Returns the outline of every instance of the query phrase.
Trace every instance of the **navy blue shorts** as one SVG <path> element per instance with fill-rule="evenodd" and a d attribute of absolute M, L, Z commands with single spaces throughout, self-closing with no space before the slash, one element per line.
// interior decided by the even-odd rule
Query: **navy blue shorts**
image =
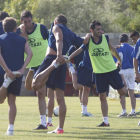
<path fill-rule="evenodd" d="M 79 65 L 78 69 L 77 69 L 78 83 L 84 86 L 91 87 L 94 83 L 94 77 L 93 72 L 86 68 L 86 67 Z"/>
<path fill-rule="evenodd" d="M 56 88 L 58 88 L 62 90 L 65 90 L 65 83 L 66 75 L 67 67 L 66 63 L 62 65 L 61 65 L 57 68 L 53 70 L 49 76 L 48 80 L 46 84 L 48 88 L 52 88 L 54 90 Z M 34 79 L 37 75 L 38 74 L 47 68 L 52 64 L 52 61 L 56 59 L 56 55 L 47 55 L 45 59 L 44 59 L 42 63 L 37 70 L 34 76 Z"/>
<path fill-rule="evenodd" d="M 95 80 L 97 93 L 102 93 L 107 91 L 109 85 L 111 85 L 113 88 L 118 90 L 124 87 L 124 83 L 122 79 L 120 73 L 119 75 L 117 68 L 116 70 L 106 73 L 99 74 L 95 74 Z"/>
<path fill-rule="evenodd" d="M 14 95 L 19 96 L 20 94 L 21 87 L 22 81 L 23 76 L 20 77 L 15 79 L 17 80 L 15 80 L 11 83 L 7 89 L 7 93 L 9 94 L 10 93 Z M 0 88 L 3 84 L 4 80 L 4 74 L 0 74 Z"/>

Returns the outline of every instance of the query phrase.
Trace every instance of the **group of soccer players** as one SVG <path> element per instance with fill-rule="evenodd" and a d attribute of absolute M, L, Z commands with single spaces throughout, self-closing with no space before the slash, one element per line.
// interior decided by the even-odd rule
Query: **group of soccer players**
<path fill-rule="evenodd" d="M 110 85 L 119 92 L 123 111 L 119 116 L 126 116 L 125 100 L 126 88 L 121 76 L 126 73 L 126 69 L 132 69 L 127 73 L 133 73 L 133 79 L 135 79 L 132 61 L 133 57 L 131 57 L 130 67 L 125 66 L 126 61 L 124 61 L 126 53 L 128 44 L 127 35 L 123 33 L 120 39 L 121 45 L 117 51 L 111 44 L 108 35 L 104 35 L 102 30 L 101 23 L 95 20 L 91 22 L 90 27 L 91 33 L 86 34 L 86 36 L 82 38 L 73 33 L 67 26 L 67 18 L 63 15 L 58 15 L 54 20 L 51 26 L 50 33 L 44 25 L 33 23 L 32 13 L 25 9 L 21 14 L 21 21 L 22 25 L 17 29 L 16 20 L 10 16 L 5 12 L 0 12 L 1 28 L 0 45 L 1 49 L 0 58 L 0 87 L 0 103 L 3 103 L 8 94 L 9 114 L 9 124 L 6 135 L 13 135 L 14 129 L 14 123 L 16 115 L 16 106 L 15 102 L 16 96 L 20 94 L 22 75 L 26 67 L 30 68 L 25 81 L 25 87 L 29 90 L 35 90 L 37 93 L 41 124 L 33 130 L 43 129 L 47 129 L 52 126 L 52 114 L 54 106 L 54 97 L 55 95 L 59 108 L 59 125 L 57 129 L 47 133 L 55 133 L 60 134 L 65 133 L 63 129 L 66 112 L 66 106 L 64 96 L 66 72 L 68 66 L 69 71 L 70 71 L 74 88 L 79 90 L 80 100 L 82 108 L 82 116 L 94 116 L 87 111 L 88 98 L 90 87 L 94 84 L 96 84 L 96 89 L 99 94 L 99 96 L 101 103 L 101 107 L 103 118 L 103 122 L 97 126 L 103 127 L 109 126 L 108 115 L 108 105 L 106 97 L 106 92 L 109 86 Z M 137 82 L 140 82 L 140 76 L 138 72 L 138 61 L 140 53 L 139 48 L 139 41 L 138 39 L 134 55 L 134 63 Z M 126 83 L 128 82 L 127 87 L 131 98 L 132 110 L 129 116 L 135 114 L 135 99 L 133 98 L 134 92 L 133 93 L 134 87 L 128 79 Z M 122 65 L 122 69 L 119 74 L 112 55 L 117 58 L 120 65 Z M 76 72 L 70 60 L 76 56 L 81 62 L 76 62 Z M 48 109 L 47 124 L 46 121 L 46 100 L 45 102 L 46 91 L 48 96 Z M 78 56 L 84 50 L 83 59 Z M 134 51 L 130 46 L 130 51 Z M 75 50 L 71 52 L 74 47 Z M 25 51 L 26 55 L 23 55 Z M 68 51 L 68 57 L 66 55 Z"/>

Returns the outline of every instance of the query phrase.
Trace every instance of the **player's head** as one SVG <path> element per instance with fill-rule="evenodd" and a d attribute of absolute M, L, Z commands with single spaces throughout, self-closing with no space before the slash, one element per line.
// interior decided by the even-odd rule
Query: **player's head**
<path fill-rule="evenodd" d="M 14 32 L 12 31 L 16 32 L 17 22 L 16 24 L 16 19 L 12 17 L 6 17 L 2 22 L 4 31 L 7 32 Z"/>
<path fill-rule="evenodd" d="M 54 21 L 54 24 L 61 24 L 66 25 L 67 24 L 67 20 L 65 16 L 61 14 L 57 16 Z"/>
<path fill-rule="evenodd" d="M 120 35 L 119 38 L 120 43 L 127 43 L 129 39 L 128 35 L 125 33 L 124 33 Z"/>
<path fill-rule="evenodd" d="M 8 13 L 3 11 L 1 12 L 0 13 L 0 21 L 2 21 L 7 17 L 9 17 Z"/>
<path fill-rule="evenodd" d="M 136 43 L 140 36 L 138 31 L 133 31 L 130 33 L 130 37 L 133 43 L 136 44 Z"/>
<path fill-rule="evenodd" d="M 30 11 L 26 10 L 24 10 L 23 12 L 22 10 L 21 17 L 21 21 L 24 25 L 26 29 L 30 29 L 32 25 L 32 15 Z"/>
<path fill-rule="evenodd" d="M 93 35 L 98 37 L 102 35 L 102 31 L 101 24 L 99 21 L 95 20 L 93 20 L 90 25 L 90 30 Z"/>

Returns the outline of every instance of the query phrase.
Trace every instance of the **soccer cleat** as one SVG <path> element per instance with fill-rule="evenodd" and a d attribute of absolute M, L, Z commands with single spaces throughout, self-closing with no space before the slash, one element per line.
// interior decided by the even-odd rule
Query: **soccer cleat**
<path fill-rule="evenodd" d="M 14 130 L 9 130 L 4 134 L 10 136 L 14 135 Z"/>
<path fill-rule="evenodd" d="M 60 134 L 64 133 L 63 129 L 59 130 L 60 129 L 55 129 L 54 131 L 46 132 L 49 134 L 54 134 L 52 133 Z"/>
<path fill-rule="evenodd" d="M 135 117 L 136 115 L 135 111 L 134 113 L 131 113 L 131 112 L 126 116 L 131 117 Z"/>
<path fill-rule="evenodd" d="M 140 111 L 135 113 L 137 114 L 135 115 L 140 115 Z"/>
<path fill-rule="evenodd" d="M 96 127 L 109 127 L 110 126 L 109 123 L 107 124 L 103 122 L 101 124 Z"/>
<path fill-rule="evenodd" d="M 43 130 L 48 129 L 46 125 L 46 128 L 44 125 L 40 124 L 39 124 L 37 128 L 36 128 L 32 130 L 36 130 L 45 129 Z"/>
<path fill-rule="evenodd" d="M 86 113 L 82 113 L 82 117 L 86 116 L 89 117 L 93 117 L 95 115 L 93 115 L 88 112 Z"/>
<path fill-rule="evenodd" d="M 140 126 L 140 120 L 138 123 L 138 126 Z"/>
<path fill-rule="evenodd" d="M 127 113 L 123 113 L 123 112 L 119 115 L 117 116 L 119 117 L 127 117 Z"/>
<path fill-rule="evenodd" d="M 47 126 L 52 127 L 53 127 L 52 123 L 47 123 Z"/>

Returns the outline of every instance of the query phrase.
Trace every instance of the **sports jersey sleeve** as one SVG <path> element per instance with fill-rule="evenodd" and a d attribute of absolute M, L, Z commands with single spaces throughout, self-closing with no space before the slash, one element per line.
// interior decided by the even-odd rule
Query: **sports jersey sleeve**
<path fill-rule="evenodd" d="M 68 56 L 69 56 L 76 50 L 75 46 L 74 46 L 70 47 L 70 49 L 68 51 Z"/>
<path fill-rule="evenodd" d="M 139 59 L 140 59 L 140 39 L 139 39 L 136 44 L 134 51 L 134 58 Z"/>
<path fill-rule="evenodd" d="M 48 39 L 46 40 L 48 40 L 49 36 L 49 32 L 46 26 L 41 24 L 40 27 L 41 25 L 41 34 L 44 40 Z"/>
<path fill-rule="evenodd" d="M 85 51 L 87 48 L 88 47 L 84 44 L 80 46 L 82 47 L 81 48 Z"/>
<path fill-rule="evenodd" d="M 84 39 L 78 36 L 74 33 L 72 34 L 74 34 L 74 38 L 73 45 L 77 46 L 75 47 L 80 47 L 82 44 L 84 40 Z"/>

